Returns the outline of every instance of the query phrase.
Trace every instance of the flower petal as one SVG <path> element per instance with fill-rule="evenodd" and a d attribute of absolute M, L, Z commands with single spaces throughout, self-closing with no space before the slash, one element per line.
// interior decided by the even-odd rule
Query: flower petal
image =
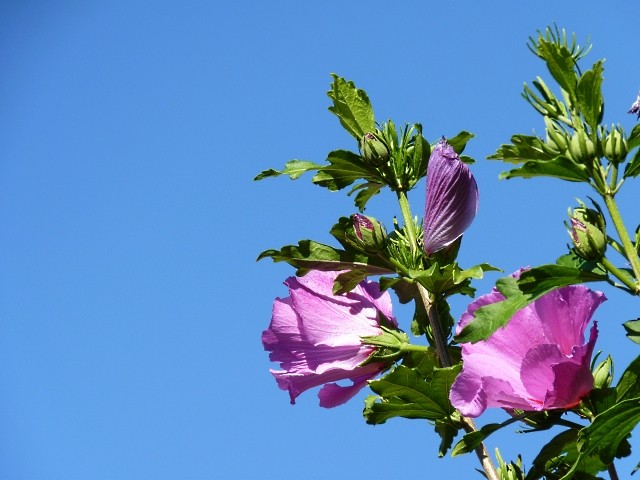
<path fill-rule="evenodd" d="M 462 235 L 472 222 L 476 215 L 478 204 L 478 191 L 476 182 L 467 165 L 463 163 L 450 145 L 443 139 L 434 147 L 429 160 L 427 175 L 427 194 L 424 227 L 424 243 L 425 251 L 429 254 L 435 253 L 453 242 Z"/>

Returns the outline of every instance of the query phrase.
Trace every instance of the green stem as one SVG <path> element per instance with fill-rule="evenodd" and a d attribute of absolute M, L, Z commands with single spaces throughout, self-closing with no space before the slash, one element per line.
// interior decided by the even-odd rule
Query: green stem
<path fill-rule="evenodd" d="M 605 256 L 601 261 L 604 267 L 619 280 L 633 292 L 637 292 L 638 285 L 632 280 L 627 272 L 620 269 L 613 264 Z"/>
<path fill-rule="evenodd" d="M 415 235 L 414 222 L 411 212 L 406 192 L 398 190 L 397 195 L 400 206 L 401 211 L 403 218 L 405 228 L 405 232 L 408 237 L 411 244 L 412 251 L 416 251 L 418 248 L 417 239 Z"/>
<path fill-rule="evenodd" d="M 407 352 L 428 352 L 430 348 L 430 347 L 422 345 L 410 344 L 403 344 L 400 348 L 400 352 L 404 353 Z"/>
<path fill-rule="evenodd" d="M 426 311 L 429 322 L 436 347 L 436 351 L 442 367 L 450 367 L 452 363 L 448 350 L 447 343 L 443 333 L 437 310 L 437 306 L 433 300 L 432 295 L 425 287 L 418 283 L 417 285 L 420 296 Z M 493 462 L 483 442 L 474 449 L 481 464 L 486 476 L 490 480 L 500 480 Z M 472 419 L 461 416 L 461 422 L 464 429 L 467 433 L 478 431 Z"/>
<path fill-rule="evenodd" d="M 603 197 L 611 218 L 620 238 L 626 257 L 629 261 L 633 270 L 636 282 L 633 290 L 636 294 L 640 294 L 640 260 L 631 240 L 624 224 L 616 202 L 612 194 L 608 193 L 602 196 Z"/>
<path fill-rule="evenodd" d="M 428 319 L 434 340 L 437 354 L 443 368 L 450 367 L 452 364 L 448 349 L 446 340 L 444 336 L 438 314 L 436 305 L 433 301 L 432 296 L 422 285 L 418 283 L 418 290 L 427 314 Z"/>

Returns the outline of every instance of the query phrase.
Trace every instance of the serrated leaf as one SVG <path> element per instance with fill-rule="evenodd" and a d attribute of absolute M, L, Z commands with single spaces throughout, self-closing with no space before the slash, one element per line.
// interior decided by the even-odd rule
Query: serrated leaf
<path fill-rule="evenodd" d="M 381 379 L 370 382 L 370 388 L 380 396 L 379 403 L 376 398 L 366 400 L 364 415 L 368 424 L 381 424 L 394 417 L 417 418 L 432 420 L 447 419 L 454 411 L 448 399 L 450 387 L 461 369 L 461 365 L 443 369 L 434 369 L 432 378 L 428 381 L 415 369 L 401 365 Z"/>
<path fill-rule="evenodd" d="M 453 275 L 453 279 L 455 284 L 459 284 L 468 279 L 481 279 L 484 277 L 484 273 L 490 271 L 502 271 L 502 270 L 487 263 L 483 263 L 474 266 L 468 269 L 462 270 L 454 270 Z"/>
<path fill-rule="evenodd" d="M 461 440 L 456 444 L 451 453 L 452 457 L 468 453 L 472 451 L 482 443 L 490 434 L 511 423 L 513 423 L 513 419 L 499 424 L 495 423 L 491 423 L 483 426 L 481 429 L 465 434 Z"/>
<path fill-rule="evenodd" d="M 632 130 L 627 139 L 627 145 L 628 151 L 630 151 L 639 146 L 640 146 L 640 124 L 637 124 Z"/>
<path fill-rule="evenodd" d="M 504 144 L 499 147 L 495 154 L 490 155 L 487 159 L 498 159 L 510 163 L 522 163 L 529 160 L 534 161 L 545 161 L 554 159 L 556 155 L 549 152 L 546 148 L 543 140 L 535 136 L 516 134 L 511 137 L 512 144 Z"/>
<path fill-rule="evenodd" d="M 361 179 L 376 181 L 377 177 L 377 173 L 364 163 L 360 156 L 352 152 L 344 150 L 331 151 L 326 159 L 330 164 L 321 167 L 312 179 L 313 183 L 327 188 L 333 191 L 339 190 L 351 184 L 355 181 Z"/>
<path fill-rule="evenodd" d="M 333 105 L 328 109 L 338 117 L 343 127 L 353 136 L 359 141 L 365 133 L 375 130 L 375 123 L 373 111 L 368 97 L 365 91 L 357 88 L 352 81 L 347 81 L 343 78 L 335 74 L 332 74 L 333 80 L 331 88 L 326 94 L 332 99 Z"/>
<path fill-rule="evenodd" d="M 602 75 L 604 70 L 602 61 L 598 61 L 593 66 L 592 70 L 587 71 L 583 74 L 578 83 L 576 93 L 577 98 L 580 109 L 585 120 L 592 130 L 596 130 L 601 120 L 603 111 L 603 102 L 601 88 L 603 79 Z"/>
<path fill-rule="evenodd" d="M 369 182 L 356 186 L 350 193 L 350 194 L 358 190 L 358 192 L 354 200 L 356 206 L 360 212 L 364 212 L 367 203 L 373 196 L 377 195 L 380 191 L 385 185 L 380 183 L 374 182 Z"/>
<path fill-rule="evenodd" d="M 349 292 L 370 275 L 368 271 L 364 269 L 354 269 L 342 273 L 337 276 L 334 282 L 333 289 L 333 295 L 340 295 Z"/>
<path fill-rule="evenodd" d="M 405 304 L 415 299 L 418 292 L 417 293 L 416 285 L 400 277 L 380 277 L 380 286 L 382 290 L 393 289 L 399 299 L 400 303 Z"/>
<path fill-rule="evenodd" d="M 572 96 L 576 94 L 577 76 L 574 69 L 576 62 L 571 52 L 564 46 L 554 42 L 550 42 L 543 39 L 539 39 L 538 50 L 540 54 L 545 61 L 549 71 L 561 88 Z"/>
<path fill-rule="evenodd" d="M 640 397 L 640 355 L 634 359 L 622 375 L 616 387 L 617 397 L 618 402 L 631 398 Z"/>
<path fill-rule="evenodd" d="M 635 154 L 631 161 L 629 162 L 625 168 L 624 174 L 624 178 L 635 177 L 640 174 L 640 149 L 638 149 Z"/>
<path fill-rule="evenodd" d="M 640 318 L 635 320 L 631 320 L 624 323 L 623 326 L 627 332 L 626 336 L 635 343 L 640 344 Z"/>
<path fill-rule="evenodd" d="M 458 155 L 461 155 L 465 148 L 467 143 L 471 139 L 475 136 L 474 134 L 466 131 L 462 131 L 453 137 L 447 139 L 447 143 L 451 146 Z"/>
<path fill-rule="evenodd" d="M 506 277 L 499 279 L 496 283 L 496 288 L 505 297 L 503 301 L 484 306 L 475 311 L 473 320 L 462 329 L 455 339 L 459 343 L 475 342 L 486 339 L 499 328 L 504 327 L 516 312 L 550 291 L 564 286 L 596 281 L 607 280 L 606 276 L 584 271 L 574 267 L 559 265 L 545 265 L 522 272 L 518 280 L 512 277 Z"/>
<path fill-rule="evenodd" d="M 322 166 L 310 161 L 296 160 L 295 159 L 286 163 L 284 170 L 280 171 L 272 169 L 264 170 L 254 178 L 254 181 L 258 181 L 270 177 L 276 177 L 282 175 L 288 175 L 293 180 L 297 179 L 304 173 L 308 171 L 317 170 Z"/>
<path fill-rule="evenodd" d="M 278 250 L 272 249 L 262 252 L 257 259 L 270 258 L 275 262 L 285 262 L 299 269 L 301 273 L 311 270 L 333 271 L 344 270 L 365 270 L 371 275 L 394 273 L 377 257 L 370 257 L 365 254 L 345 251 L 333 247 L 309 240 L 302 240 L 296 245 L 287 245 Z"/>
<path fill-rule="evenodd" d="M 459 429 L 457 428 L 449 422 L 439 421 L 435 421 L 435 430 L 437 434 L 441 437 L 441 441 L 439 447 L 438 455 L 440 458 L 444 456 L 451 447 L 454 440 L 458 433 Z"/>
<path fill-rule="evenodd" d="M 583 455 L 588 455 L 592 453 L 597 453 L 604 464 L 610 464 L 615 458 L 621 443 L 628 437 L 640 420 L 640 398 L 631 398 L 618 403 L 609 409 L 595 417 L 591 425 L 581 430 L 578 436 L 578 450 Z"/>
<path fill-rule="evenodd" d="M 567 181 L 582 182 L 589 182 L 590 178 L 588 171 L 585 167 L 564 156 L 559 156 L 553 159 L 541 161 L 537 160 L 533 160 L 525 161 L 521 167 L 500 174 L 500 179 L 507 179 L 519 177 L 526 178 L 530 178 L 543 176 L 559 178 Z"/>

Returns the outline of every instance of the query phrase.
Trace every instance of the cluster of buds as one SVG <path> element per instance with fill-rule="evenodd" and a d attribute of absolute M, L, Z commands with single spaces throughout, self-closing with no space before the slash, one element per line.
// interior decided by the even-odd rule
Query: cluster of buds
<path fill-rule="evenodd" d="M 573 212 L 569 209 L 570 223 L 570 233 L 573 243 L 575 252 L 581 257 L 587 260 L 599 260 L 603 258 L 607 245 L 606 225 L 604 217 L 599 207 L 594 203 L 598 210 L 587 208 L 583 202 L 579 201 L 580 207 L 574 209 Z"/>

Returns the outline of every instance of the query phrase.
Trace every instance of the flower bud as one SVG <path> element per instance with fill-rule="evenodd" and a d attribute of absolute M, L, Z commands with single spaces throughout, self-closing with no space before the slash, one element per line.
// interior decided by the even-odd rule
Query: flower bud
<path fill-rule="evenodd" d="M 611 385 L 612 381 L 613 373 L 613 364 L 611 356 L 607 356 L 607 358 L 598 365 L 593 371 L 594 383 L 594 388 L 607 388 Z"/>
<path fill-rule="evenodd" d="M 361 156 L 368 162 L 375 166 L 380 166 L 389 158 L 389 149 L 385 141 L 377 134 L 368 131 L 362 138 L 360 144 Z"/>
<path fill-rule="evenodd" d="M 546 145 L 552 150 L 560 154 L 564 154 L 569 147 L 569 138 L 567 134 L 556 126 L 546 115 L 544 119 L 546 128 L 547 136 Z"/>
<path fill-rule="evenodd" d="M 619 128 L 614 127 L 609 134 L 604 140 L 604 153 L 605 157 L 615 164 L 617 164 L 625 159 L 628 151 L 626 141 L 623 134 Z"/>
<path fill-rule="evenodd" d="M 570 212 L 571 231 L 570 233 L 576 253 L 581 257 L 587 260 L 600 260 L 604 255 L 607 245 L 606 228 L 605 220 L 600 211 L 588 208 L 581 202 L 581 207 L 574 209 L 572 213 Z"/>
<path fill-rule="evenodd" d="M 346 238 L 350 243 L 368 253 L 380 253 L 385 247 L 388 239 L 386 231 L 383 225 L 374 218 L 358 214 L 351 215 L 353 227 L 351 231 L 347 230 L 346 234 Z"/>
<path fill-rule="evenodd" d="M 591 162 L 595 156 L 595 148 L 593 143 L 584 130 L 577 130 L 572 137 L 569 146 L 569 152 L 574 161 L 580 164 L 587 164 Z"/>

